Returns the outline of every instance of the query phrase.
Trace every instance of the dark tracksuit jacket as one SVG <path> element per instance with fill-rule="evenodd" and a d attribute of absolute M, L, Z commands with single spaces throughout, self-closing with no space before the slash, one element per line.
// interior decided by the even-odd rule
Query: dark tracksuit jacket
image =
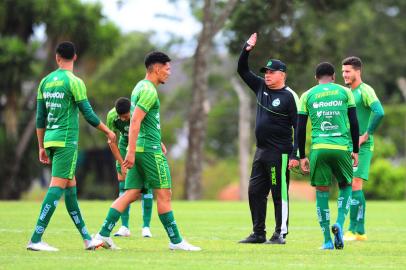
<path fill-rule="evenodd" d="M 249 52 L 245 50 L 246 43 L 240 55 L 238 63 L 238 73 L 245 82 L 255 94 L 257 103 L 255 132 L 257 143 L 257 147 L 252 166 L 252 170 L 249 185 L 249 202 L 253 225 L 253 233 L 260 235 L 265 235 L 265 226 L 267 203 L 267 196 L 271 190 L 275 212 L 275 233 L 281 234 L 285 237 L 288 232 L 288 226 L 289 208 L 288 203 L 289 173 L 288 166 L 289 158 L 297 158 L 297 146 L 296 133 L 292 129 L 296 130 L 297 116 L 298 97 L 290 88 L 286 86 L 281 89 L 270 89 L 266 86 L 263 78 L 256 75 L 249 69 L 248 62 Z"/>

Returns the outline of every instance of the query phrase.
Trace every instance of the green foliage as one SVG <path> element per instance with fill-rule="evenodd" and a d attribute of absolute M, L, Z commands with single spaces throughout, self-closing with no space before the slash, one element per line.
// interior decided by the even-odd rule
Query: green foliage
<path fill-rule="evenodd" d="M 384 106 L 385 115 L 381 122 L 379 127 L 377 129 L 376 134 L 377 134 L 383 137 L 387 140 L 391 140 L 393 142 L 394 146 L 397 150 L 396 154 L 400 156 L 405 156 L 406 150 L 406 141 L 405 137 L 406 129 L 406 105 L 398 105 L 392 104 L 394 105 L 388 105 Z M 379 149 L 374 150 L 379 152 Z M 375 143 L 377 144 L 379 148 L 379 144 Z"/>
<path fill-rule="evenodd" d="M 237 144 L 238 138 L 238 105 L 236 105 L 235 96 L 234 99 L 224 99 L 216 103 L 208 115 L 206 147 L 207 151 L 211 151 L 219 157 L 222 158 L 234 156 L 238 153 L 238 148 Z"/>
<path fill-rule="evenodd" d="M 388 160 L 379 158 L 374 161 L 371 167 L 369 180 L 364 185 L 364 192 L 368 198 L 379 199 L 385 199 L 398 200 L 405 199 L 406 193 L 406 169 L 404 165 L 398 166 L 395 165 Z"/>
<path fill-rule="evenodd" d="M 120 32 L 116 26 L 104 18 L 101 12 L 102 8 L 99 3 L 83 3 L 78 0 L 67 1 L 57 0 L 7 0 L 0 2 L 0 68 L 1 72 L 0 81 L 0 90 L 3 95 L 0 107 L 0 113 L 7 112 L 8 120 L 0 114 L 0 131 L 4 131 L 6 127 L 14 132 L 8 132 L 9 138 L 0 141 L 0 145 L 7 155 L 1 157 L 0 161 L 3 165 L 0 170 L 1 175 L 5 180 L 0 182 L 0 198 L 18 198 L 21 192 L 28 188 L 33 177 L 39 174 L 42 166 L 38 161 L 37 144 L 34 135 L 24 152 L 17 175 L 12 184 L 8 183 L 11 179 L 11 169 L 15 164 L 16 160 L 15 153 L 16 144 L 21 138 L 24 130 L 34 111 L 31 99 L 35 97 L 35 86 L 22 93 L 22 84 L 34 80 L 39 81 L 38 75 L 43 76 L 55 67 L 55 54 L 54 49 L 59 41 L 70 40 L 76 44 L 80 58 L 87 65 L 81 65 L 81 60 L 77 64 L 84 74 L 77 74 L 81 76 L 92 71 L 99 61 L 110 54 L 119 40 Z M 33 41 L 32 36 L 35 27 L 42 25 L 46 30 L 46 41 Z"/>
<path fill-rule="evenodd" d="M 33 47 L 27 44 L 22 40 L 15 36 L 6 36 L 0 38 L 0 69 L 2 73 L 0 81 L 0 86 L 3 91 L 6 92 L 16 91 L 19 87 L 19 84 L 23 78 L 25 76 L 29 74 L 31 70 L 30 65 L 33 59 Z"/>
<path fill-rule="evenodd" d="M 213 158 L 211 161 L 209 156 L 209 160 L 204 169 L 202 177 L 203 189 L 203 199 L 210 199 L 214 200 L 218 198 L 219 192 L 229 184 L 234 183 L 239 181 L 239 171 L 238 162 L 235 158 L 223 159 L 219 159 Z"/>
<path fill-rule="evenodd" d="M 364 62 L 363 79 L 374 87 L 378 94 L 384 102 L 398 102 L 402 100 L 396 80 L 405 74 L 406 65 L 399 55 L 405 55 L 406 24 L 401 14 L 405 12 L 406 6 L 405 1 L 365 1 L 270 1 L 253 0 L 241 2 L 232 18 L 229 36 L 230 40 L 229 47 L 233 53 L 237 54 L 251 33 L 255 32 L 259 33 L 257 46 L 252 53 L 251 61 L 254 71 L 265 62 L 268 57 L 279 58 L 285 61 L 288 67 L 288 83 L 296 92 L 301 93 L 314 85 L 314 69 L 317 63 L 328 60 L 336 66 L 337 79 L 339 83 L 343 83 L 340 75 L 341 61 L 344 57 L 351 55 L 358 55 Z"/>
<path fill-rule="evenodd" d="M 95 102 L 104 108 L 113 107 L 114 103 L 114 100 L 121 96 L 130 97 L 132 90 L 137 82 L 145 77 L 145 73 L 144 58 L 147 52 L 151 51 L 153 47 L 148 38 L 148 34 L 138 33 L 132 33 L 120 38 L 117 48 L 115 48 L 113 55 L 105 59 L 99 66 L 89 81 L 89 88 L 94 89 L 93 92 L 89 92 L 89 96 L 94 98 Z"/>

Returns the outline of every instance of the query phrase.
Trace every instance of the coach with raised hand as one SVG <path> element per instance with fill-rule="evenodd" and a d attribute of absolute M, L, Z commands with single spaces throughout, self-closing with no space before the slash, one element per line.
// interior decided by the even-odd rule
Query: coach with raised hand
<path fill-rule="evenodd" d="M 286 77 L 286 66 L 282 61 L 275 59 L 270 59 L 265 66 L 261 68 L 259 72 L 264 73 L 264 78 L 256 75 L 249 69 L 248 62 L 249 53 L 255 46 L 258 34 L 254 33 L 244 45 L 238 63 L 238 73 L 244 81 L 256 95 L 257 105 L 255 133 L 257 142 L 257 147 L 252 166 L 251 176 L 249 182 L 249 202 L 253 226 L 253 233 L 238 243 L 255 243 L 286 244 L 285 238 L 288 233 L 288 225 L 289 209 L 288 205 L 289 169 L 298 166 L 296 135 L 293 144 L 292 140 L 297 120 L 298 97 L 295 92 L 285 85 Z M 275 230 L 270 240 L 266 242 L 266 233 L 265 226 L 268 192 L 271 191 L 275 210 Z"/>

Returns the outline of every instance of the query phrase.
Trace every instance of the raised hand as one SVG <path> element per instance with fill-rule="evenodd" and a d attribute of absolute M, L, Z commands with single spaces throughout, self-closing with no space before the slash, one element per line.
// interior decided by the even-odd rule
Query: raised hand
<path fill-rule="evenodd" d="M 257 33 L 253 33 L 247 41 L 248 46 L 246 48 L 247 51 L 249 51 L 253 49 L 256 44 L 257 40 Z"/>

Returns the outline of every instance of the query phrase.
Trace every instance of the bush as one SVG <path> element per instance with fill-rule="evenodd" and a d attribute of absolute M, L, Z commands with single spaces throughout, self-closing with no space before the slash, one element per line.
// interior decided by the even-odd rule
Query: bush
<path fill-rule="evenodd" d="M 375 199 L 385 199 L 400 200 L 405 198 L 406 192 L 406 168 L 403 166 L 395 166 L 389 161 L 385 159 L 377 158 L 373 163 L 371 167 L 369 179 L 364 185 L 364 190 L 365 194 L 368 198 Z"/>

